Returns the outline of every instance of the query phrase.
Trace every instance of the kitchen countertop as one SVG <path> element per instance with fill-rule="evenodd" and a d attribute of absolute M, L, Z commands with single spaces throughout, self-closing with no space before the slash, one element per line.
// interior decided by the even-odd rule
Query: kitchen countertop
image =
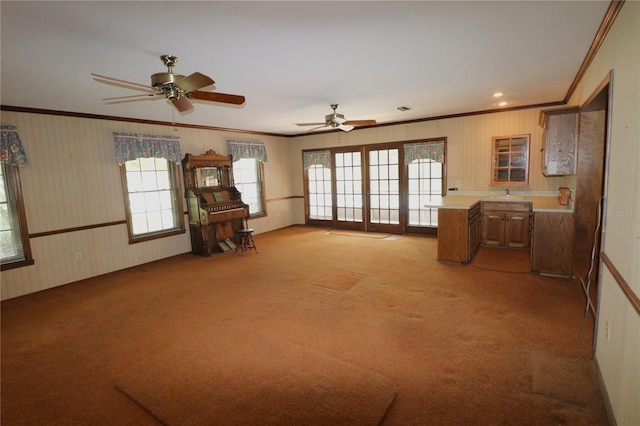
<path fill-rule="evenodd" d="M 449 195 L 442 198 L 441 201 L 436 201 L 424 204 L 425 207 L 448 209 L 468 209 L 474 204 L 479 201 L 508 202 L 531 202 L 533 212 L 573 213 L 573 208 L 569 205 L 559 205 L 559 197 L 545 196 L 517 196 L 507 199 L 502 197 L 475 195 Z"/>

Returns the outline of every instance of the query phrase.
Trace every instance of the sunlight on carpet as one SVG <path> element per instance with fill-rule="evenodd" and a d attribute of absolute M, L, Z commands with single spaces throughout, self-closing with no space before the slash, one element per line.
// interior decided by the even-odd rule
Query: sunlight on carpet
<path fill-rule="evenodd" d="M 367 232 L 362 231 L 346 230 L 333 229 L 326 232 L 327 235 L 345 236 L 352 237 L 366 238 L 375 239 L 394 239 L 394 235 L 389 233 Z"/>
<path fill-rule="evenodd" d="M 117 379 L 115 387 L 166 425 L 247 425 L 251 424 L 272 425 L 325 425 L 330 424 L 379 425 L 396 395 L 395 385 L 384 376 L 338 359 L 286 342 L 272 339 L 251 330 L 228 323 L 220 323 L 209 327 L 135 365 Z"/>

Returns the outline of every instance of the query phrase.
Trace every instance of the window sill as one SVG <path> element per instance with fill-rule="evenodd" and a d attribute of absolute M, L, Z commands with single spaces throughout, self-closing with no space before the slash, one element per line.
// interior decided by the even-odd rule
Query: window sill
<path fill-rule="evenodd" d="M 0 268 L 0 271 L 4 271 L 32 265 L 35 263 L 35 259 L 26 259 L 28 260 L 24 260 L 6 263 L 7 264 L 2 264 Z"/>

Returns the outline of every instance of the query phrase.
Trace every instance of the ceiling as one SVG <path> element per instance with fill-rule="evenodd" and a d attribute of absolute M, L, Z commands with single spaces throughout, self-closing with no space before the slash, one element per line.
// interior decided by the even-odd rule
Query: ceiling
<path fill-rule="evenodd" d="M 308 128 L 295 125 L 299 122 L 322 122 L 332 103 L 339 103 L 338 111 L 351 120 L 374 119 L 380 124 L 495 109 L 499 100 L 491 95 L 500 90 L 508 108 L 562 101 L 576 76 L 610 4 L 604 1 L 361 1 L 353 2 L 331 1 L 201 1 L 197 2 L 175 1 L 137 2 L 1 1 L 1 105 L 167 122 L 287 135 L 306 133 Z M 142 93 L 122 85 L 109 84 L 91 77 L 92 72 L 146 85 L 150 84 L 150 74 L 167 71 L 159 56 L 170 53 L 180 59 L 173 71 L 187 76 L 196 70 L 216 80 L 207 90 L 246 96 L 245 105 L 237 106 L 194 100 L 194 111 L 179 114 L 163 97 L 112 103 L 101 99 Z M 408 112 L 395 109 L 401 106 L 411 107 Z"/>

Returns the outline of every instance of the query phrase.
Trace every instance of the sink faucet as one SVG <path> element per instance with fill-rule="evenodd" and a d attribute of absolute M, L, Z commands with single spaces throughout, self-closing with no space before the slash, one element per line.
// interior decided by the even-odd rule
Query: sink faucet
<path fill-rule="evenodd" d="M 509 188 L 505 188 L 505 195 L 509 196 L 510 195 L 510 191 Z"/>

